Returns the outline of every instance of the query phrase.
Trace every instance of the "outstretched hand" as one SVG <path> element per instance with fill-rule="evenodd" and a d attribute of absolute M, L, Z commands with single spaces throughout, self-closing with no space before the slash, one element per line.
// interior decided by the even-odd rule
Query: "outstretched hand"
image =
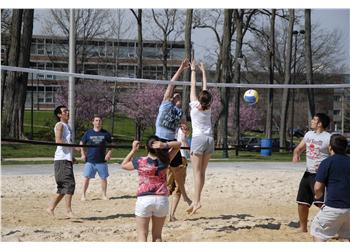
<path fill-rule="evenodd" d="M 182 62 L 180 66 L 181 69 L 183 70 L 189 67 L 190 66 L 190 62 L 189 62 L 188 58 L 185 58 Z"/>
<path fill-rule="evenodd" d="M 134 151 L 138 151 L 140 143 L 139 141 L 135 140 L 134 142 L 133 140 L 132 147 L 133 152 Z"/>
<path fill-rule="evenodd" d="M 200 63 L 198 67 L 199 67 L 202 72 L 205 72 L 205 67 L 204 63 Z"/>

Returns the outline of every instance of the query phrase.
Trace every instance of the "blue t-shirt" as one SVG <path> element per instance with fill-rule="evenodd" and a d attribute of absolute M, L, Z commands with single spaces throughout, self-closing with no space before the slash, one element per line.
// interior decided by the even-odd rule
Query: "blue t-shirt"
<path fill-rule="evenodd" d="M 81 140 L 83 144 L 90 145 L 102 145 L 99 147 L 88 147 L 87 150 L 87 157 L 86 161 L 90 163 L 104 163 L 105 161 L 106 149 L 106 143 L 110 143 L 112 142 L 111 138 L 111 134 L 107 131 L 103 129 L 97 132 L 93 129 L 89 129 L 84 135 Z"/>
<path fill-rule="evenodd" d="M 325 204 L 330 207 L 337 208 L 350 208 L 350 157 L 346 155 L 338 154 L 334 154 L 333 156 L 329 157 L 322 161 L 316 175 L 316 181 L 320 182 L 325 184 L 326 188 L 326 200 Z"/>
<path fill-rule="evenodd" d="M 178 126 L 180 120 L 181 120 L 183 113 L 182 109 L 177 107 L 170 101 L 163 101 L 160 106 L 156 122 L 156 136 L 163 139 L 170 140 L 174 140 L 175 138 L 175 133 Z"/>

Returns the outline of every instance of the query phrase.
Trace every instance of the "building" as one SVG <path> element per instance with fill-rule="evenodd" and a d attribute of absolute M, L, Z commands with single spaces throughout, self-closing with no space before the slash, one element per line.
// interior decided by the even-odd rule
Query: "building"
<path fill-rule="evenodd" d="M 76 72 L 86 74 L 135 78 L 137 69 L 137 60 L 136 56 L 137 46 L 137 40 L 113 39 L 108 39 L 96 38 L 91 40 L 77 39 L 76 44 L 77 61 Z M 39 36 L 35 35 L 32 40 L 31 50 L 30 67 L 34 69 L 50 70 L 68 72 L 68 63 L 69 41 L 67 37 Z M 55 106 L 55 90 L 69 79 L 55 75 L 31 74 L 29 76 L 27 97 L 26 102 L 26 108 L 30 108 L 33 93 L 33 104 L 35 109 L 50 109 Z M 162 41 L 143 41 L 143 74 L 142 78 L 149 79 L 163 79 L 163 65 L 161 49 L 162 45 Z M 182 41 L 168 42 L 167 68 L 168 74 L 167 79 L 175 73 L 185 55 L 184 44 L 183 40 Z M 8 35 L 2 33 L 1 50 L 1 57 L 2 65 L 6 57 L 6 50 L 8 42 Z"/>

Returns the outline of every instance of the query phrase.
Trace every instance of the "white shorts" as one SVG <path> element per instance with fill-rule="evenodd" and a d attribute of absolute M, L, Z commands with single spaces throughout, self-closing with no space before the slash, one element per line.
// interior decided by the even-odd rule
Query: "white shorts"
<path fill-rule="evenodd" d="M 202 155 L 205 154 L 212 154 L 214 151 L 215 146 L 213 137 L 205 135 L 200 135 L 202 136 L 197 136 L 192 138 L 191 143 L 190 149 L 191 155 L 194 154 Z"/>
<path fill-rule="evenodd" d="M 144 195 L 146 196 L 141 196 L 137 197 L 137 199 L 135 207 L 135 215 L 141 217 L 150 217 L 154 216 L 159 217 L 166 217 L 168 213 L 169 207 L 169 205 L 168 196 L 154 195 Z"/>
<path fill-rule="evenodd" d="M 350 209 L 334 208 L 327 206 L 323 206 L 313 220 L 311 226 L 311 235 L 318 238 L 323 240 L 327 240 L 333 238 L 337 236 L 342 239 L 350 239 Z"/>

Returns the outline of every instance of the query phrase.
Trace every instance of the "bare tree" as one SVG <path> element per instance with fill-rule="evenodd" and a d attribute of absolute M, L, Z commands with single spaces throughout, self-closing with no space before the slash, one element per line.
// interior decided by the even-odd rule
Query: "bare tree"
<path fill-rule="evenodd" d="M 192 29 L 193 13 L 193 9 L 187 9 L 186 11 L 185 28 L 185 32 L 184 30 L 185 36 L 185 57 L 189 59 L 191 58 L 192 54 L 192 44 L 191 39 Z M 189 104 L 188 106 L 189 100 L 189 86 L 183 86 L 182 99 L 182 108 L 187 119 L 189 119 L 190 116 L 189 111 Z M 190 70 L 186 70 L 184 74 L 183 80 L 188 81 L 190 81 L 190 76 L 191 72 Z"/>
<path fill-rule="evenodd" d="M 137 15 L 136 13 L 132 8 L 131 11 L 135 18 L 137 23 L 137 38 L 138 42 L 137 49 L 137 63 L 138 67 L 136 76 L 138 77 L 136 78 L 142 78 L 143 69 L 142 62 L 143 43 L 142 28 L 142 9 L 138 9 L 137 11 Z"/>
<path fill-rule="evenodd" d="M 100 9 L 76 9 L 76 32 L 78 40 L 76 44 L 76 57 L 77 67 L 76 71 L 80 73 L 85 73 L 85 67 L 84 67 L 86 60 L 90 57 L 89 53 L 93 47 L 88 45 L 88 42 L 95 38 L 102 38 L 108 35 L 111 21 L 113 17 L 111 11 L 112 10 Z M 69 9 L 52 9 L 48 17 L 44 19 L 43 32 L 53 35 L 62 35 L 68 38 L 69 34 Z M 62 54 L 68 54 L 68 46 L 61 46 L 60 50 Z"/>
<path fill-rule="evenodd" d="M 26 96 L 26 90 L 28 77 L 27 73 L 20 73 L 10 72 L 6 80 L 6 86 L 4 96 L 4 105 L 2 125 L 2 132 L 8 136 L 17 139 L 24 138 L 23 128 L 24 108 Z M 34 14 L 34 9 L 19 10 L 13 10 L 11 26 L 11 33 L 8 63 L 9 66 L 16 66 L 28 68 L 30 59 L 30 51 L 32 38 Z"/>
<path fill-rule="evenodd" d="M 295 10 L 290 8 L 289 13 L 289 21 L 288 30 L 287 35 L 288 33 L 287 43 L 286 54 L 285 73 L 284 84 L 290 84 L 291 82 L 291 76 L 292 54 L 292 44 L 293 32 L 295 17 Z M 286 145 L 286 135 L 287 117 L 287 113 L 289 101 L 289 88 L 288 88 L 283 89 L 281 108 L 280 130 L 280 147 L 285 147 Z"/>
<path fill-rule="evenodd" d="M 243 59 L 242 49 L 243 47 L 243 39 L 249 27 L 251 19 L 256 12 L 256 10 L 235 9 L 234 12 L 234 19 L 236 35 L 236 42 L 234 58 L 234 75 L 233 79 L 235 83 L 240 83 L 241 79 L 241 63 Z M 235 108 L 234 123 L 234 132 L 235 144 L 239 146 L 240 138 L 240 128 L 239 124 L 240 118 L 239 119 L 240 107 L 240 88 L 234 89 L 234 104 Z M 238 156 L 238 146 L 236 149 L 236 156 Z"/>
<path fill-rule="evenodd" d="M 305 55 L 306 77 L 306 80 L 307 84 L 313 84 L 313 74 L 312 57 L 311 36 L 311 10 L 309 9 L 305 9 L 305 41 L 304 45 Z M 314 93 L 313 89 L 309 89 L 307 90 L 308 96 L 309 112 L 312 118 L 315 113 L 315 100 Z"/>
<path fill-rule="evenodd" d="M 168 70 L 167 63 L 169 56 L 170 50 L 169 46 L 169 42 L 171 34 L 176 32 L 178 31 L 176 28 L 176 23 L 178 15 L 177 14 L 178 10 L 176 9 L 152 9 L 152 17 L 156 25 L 161 32 L 161 35 L 158 35 L 156 30 L 153 30 L 153 34 L 160 40 L 162 41 L 161 54 L 161 58 L 163 66 L 163 74 L 162 72 L 163 79 L 168 79 Z"/>

